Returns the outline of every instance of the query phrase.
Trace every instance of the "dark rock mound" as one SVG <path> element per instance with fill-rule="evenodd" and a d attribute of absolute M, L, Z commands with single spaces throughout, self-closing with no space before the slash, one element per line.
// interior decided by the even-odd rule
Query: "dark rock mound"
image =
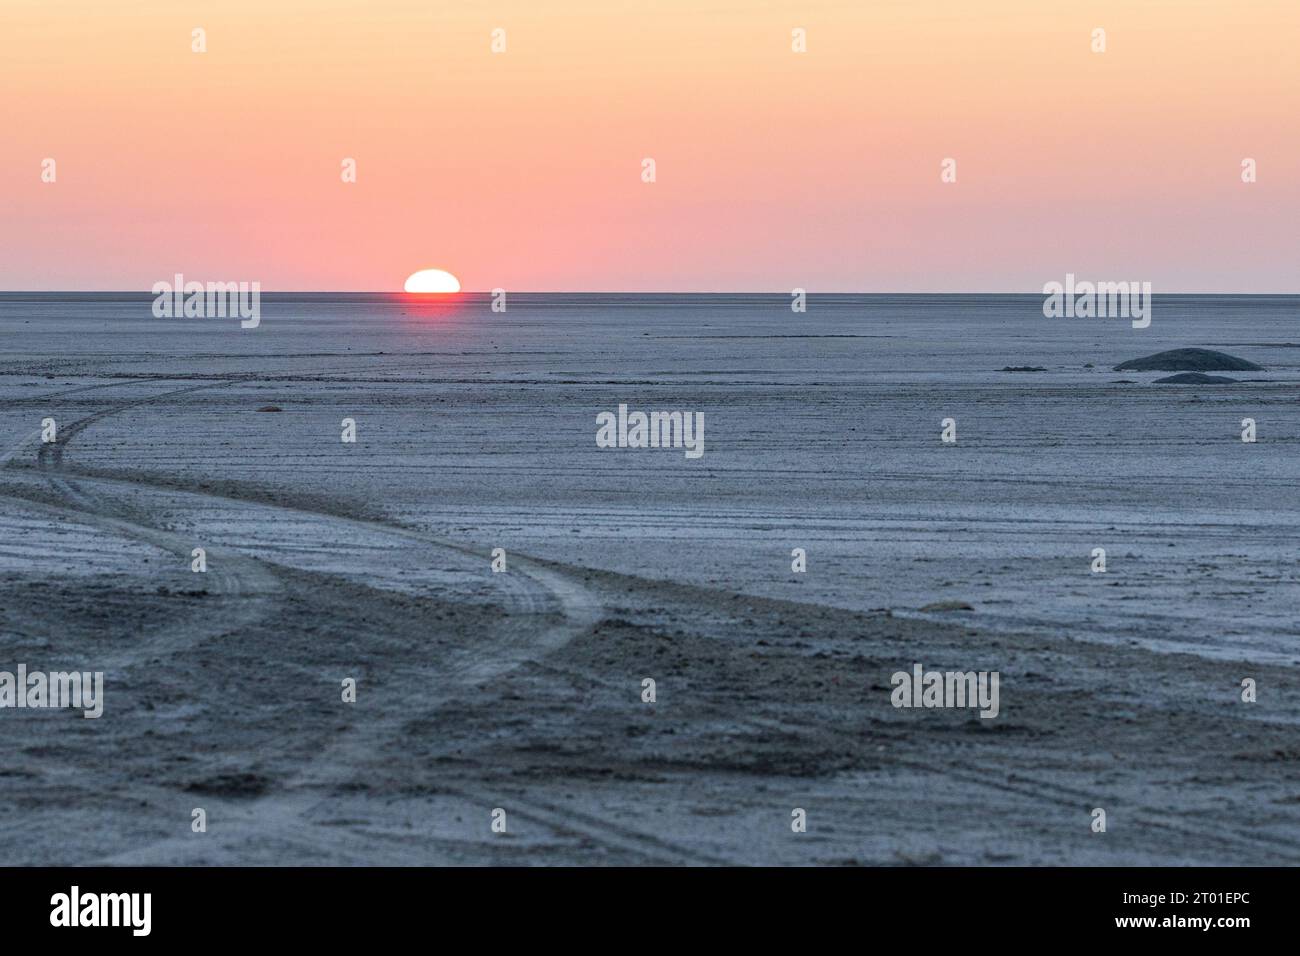
<path fill-rule="evenodd" d="M 1001 369 L 1002 372 L 1041 372 L 1046 371 L 1046 367 L 1032 366 L 1006 366 Z"/>
<path fill-rule="evenodd" d="M 1239 380 L 1218 376 L 1214 376 L 1193 372 L 1187 372 L 1161 378 L 1155 380 L 1154 384 L 1235 384 Z"/>
<path fill-rule="evenodd" d="M 261 407 L 256 410 L 259 412 L 280 412 L 283 410 L 279 407 L 274 405 L 267 405 Z"/>
<path fill-rule="evenodd" d="M 1198 348 L 1184 348 L 1166 351 L 1122 363 L 1114 367 L 1114 371 L 1161 371 L 1184 372 L 1230 371 L 1261 371 L 1262 366 L 1222 352 Z"/>

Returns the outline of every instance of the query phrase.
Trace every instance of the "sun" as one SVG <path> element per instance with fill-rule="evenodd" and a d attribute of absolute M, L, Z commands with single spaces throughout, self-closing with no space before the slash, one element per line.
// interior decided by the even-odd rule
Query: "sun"
<path fill-rule="evenodd" d="M 455 276 L 446 271 L 438 269 L 424 269 L 411 274 L 406 280 L 404 286 L 404 291 L 408 293 L 458 293 L 461 288 L 459 281 Z"/>

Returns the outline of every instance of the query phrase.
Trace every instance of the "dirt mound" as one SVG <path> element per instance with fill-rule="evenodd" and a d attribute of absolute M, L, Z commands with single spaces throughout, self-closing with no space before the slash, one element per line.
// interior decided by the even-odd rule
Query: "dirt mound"
<path fill-rule="evenodd" d="M 1155 380 L 1154 384 L 1235 384 L 1238 380 L 1219 376 L 1215 376 L 1192 372 L 1188 372 L 1165 377 Z"/>
<path fill-rule="evenodd" d="M 1184 348 L 1166 351 L 1124 362 L 1114 367 L 1114 371 L 1160 371 L 1183 372 L 1233 371 L 1261 371 L 1262 366 L 1222 352 L 1198 348 Z"/>

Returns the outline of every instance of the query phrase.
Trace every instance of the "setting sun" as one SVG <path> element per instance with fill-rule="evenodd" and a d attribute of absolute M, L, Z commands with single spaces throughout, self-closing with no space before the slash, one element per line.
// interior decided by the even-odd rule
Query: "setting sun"
<path fill-rule="evenodd" d="M 403 290 L 408 293 L 456 293 L 460 291 L 461 287 L 458 279 L 449 272 L 438 269 L 428 269 L 415 272 L 406 279 Z"/>

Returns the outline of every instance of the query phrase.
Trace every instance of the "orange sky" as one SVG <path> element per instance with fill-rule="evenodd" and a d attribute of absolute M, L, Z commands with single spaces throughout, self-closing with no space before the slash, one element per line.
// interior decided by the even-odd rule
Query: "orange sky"
<path fill-rule="evenodd" d="M 426 266 L 451 269 L 469 290 L 1035 291 L 1069 271 L 1088 278 L 1151 281 L 1156 291 L 1300 292 L 1300 2 L 1292 0 L 427 0 L 0 0 L 0 289 L 147 289 L 160 278 L 260 281 L 264 289 L 400 289 L 406 274 Z M 1258 161 L 1258 183 L 1241 182 L 1242 158 Z M 806 28 L 808 53 L 791 52 L 792 28 Z M 943 158 L 957 159 L 957 183 L 939 181 Z M 357 159 L 357 183 L 340 181 L 343 158 Z M 1106 29 L 1107 52 L 1090 52 L 1092 28 Z M 506 53 L 490 52 L 492 28 L 506 29 Z M 655 158 L 657 182 L 641 182 L 642 158 Z M 191 52 L 193 28 L 206 30 L 207 53 Z M 43 159 L 56 160 L 56 183 L 41 182 Z"/>

